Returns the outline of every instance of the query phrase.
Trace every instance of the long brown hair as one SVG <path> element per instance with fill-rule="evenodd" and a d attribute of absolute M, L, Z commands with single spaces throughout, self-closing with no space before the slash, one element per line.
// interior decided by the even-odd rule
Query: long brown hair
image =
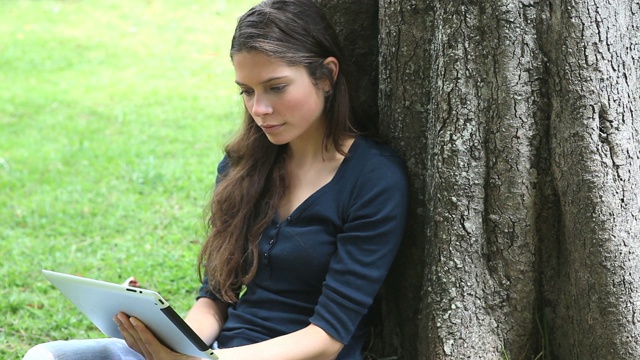
<path fill-rule="evenodd" d="M 241 287 L 249 282 L 256 273 L 258 261 L 258 242 L 263 229 L 273 220 L 278 205 L 288 185 L 285 170 L 285 145 L 273 145 L 245 108 L 242 128 L 234 140 L 226 146 L 225 150 L 230 166 L 216 187 L 210 206 L 210 215 L 208 219 L 209 234 L 197 260 L 201 275 L 206 275 L 212 290 L 222 299 L 229 302 L 236 301 Z M 322 145 L 327 148 L 331 146 L 344 155 L 341 143 L 346 137 L 358 133 L 353 125 L 353 113 L 347 84 L 345 66 L 336 33 L 327 18 L 312 0 L 264 0 L 240 17 L 232 41 L 230 54 L 232 59 L 234 55 L 243 52 L 259 52 L 283 62 L 290 66 L 304 66 L 314 83 L 319 84 L 321 80 L 328 80 L 332 88 L 325 96 L 324 118 L 327 123 Z M 337 58 L 340 68 L 334 82 L 332 71 L 322 63 L 328 57 Z"/>

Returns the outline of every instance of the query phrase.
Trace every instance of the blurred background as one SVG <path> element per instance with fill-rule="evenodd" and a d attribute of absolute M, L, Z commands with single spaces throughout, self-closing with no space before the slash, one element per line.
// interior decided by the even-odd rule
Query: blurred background
<path fill-rule="evenodd" d="M 205 233 L 204 216 L 224 144 L 230 139 L 241 119 L 242 106 L 227 51 L 237 18 L 258 0 L 210 0 L 206 1 L 152 0 L 0 0 L 0 315 L 0 359 L 19 359 L 32 344 L 57 339 L 100 337 L 104 336 L 40 274 L 42 268 L 120 283 L 133 274 L 144 287 L 159 291 L 183 316 L 193 301 L 198 285 L 195 260 Z"/>

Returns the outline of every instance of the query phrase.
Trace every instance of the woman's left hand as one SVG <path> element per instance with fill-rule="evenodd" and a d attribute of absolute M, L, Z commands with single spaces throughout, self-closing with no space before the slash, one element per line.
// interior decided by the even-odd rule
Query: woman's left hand
<path fill-rule="evenodd" d="M 122 313 L 118 313 L 114 319 L 128 346 L 145 357 L 148 360 L 193 360 L 198 358 L 191 356 L 177 353 L 172 351 L 162 344 L 140 320 Z"/>

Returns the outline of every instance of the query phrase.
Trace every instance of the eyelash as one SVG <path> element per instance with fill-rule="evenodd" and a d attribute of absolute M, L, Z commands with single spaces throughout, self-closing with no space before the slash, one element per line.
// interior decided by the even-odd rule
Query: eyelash
<path fill-rule="evenodd" d="M 270 91 L 277 93 L 280 93 L 284 91 L 287 86 L 288 85 L 278 85 L 270 88 Z M 244 96 L 249 96 L 253 95 L 254 91 L 253 90 L 245 89 L 241 89 L 239 95 Z"/>

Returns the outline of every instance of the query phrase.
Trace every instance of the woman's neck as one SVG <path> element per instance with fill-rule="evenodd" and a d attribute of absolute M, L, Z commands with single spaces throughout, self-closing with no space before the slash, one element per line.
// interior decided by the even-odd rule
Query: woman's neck
<path fill-rule="evenodd" d="M 335 161 L 341 162 L 344 157 L 342 154 L 346 154 L 349 150 L 355 138 L 356 137 L 348 137 L 340 141 L 341 151 L 337 150 L 334 145 L 334 141 L 330 139 L 324 144 L 320 141 L 316 142 L 294 143 L 289 143 L 287 150 L 287 162 L 289 167 L 294 168 L 302 168 L 316 164 L 325 163 L 331 163 Z"/>
<path fill-rule="evenodd" d="M 291 164 L 296 164 L 301 165 L 313 163 L 322 162 L 333 159 L 337 153 L 332 142 L 325 144 L 321 141 L 316 141 L 312 142 L 306 141 L 308 142 L 293 142 L 288 144 L 287 155 L 288 162 Z"/>

